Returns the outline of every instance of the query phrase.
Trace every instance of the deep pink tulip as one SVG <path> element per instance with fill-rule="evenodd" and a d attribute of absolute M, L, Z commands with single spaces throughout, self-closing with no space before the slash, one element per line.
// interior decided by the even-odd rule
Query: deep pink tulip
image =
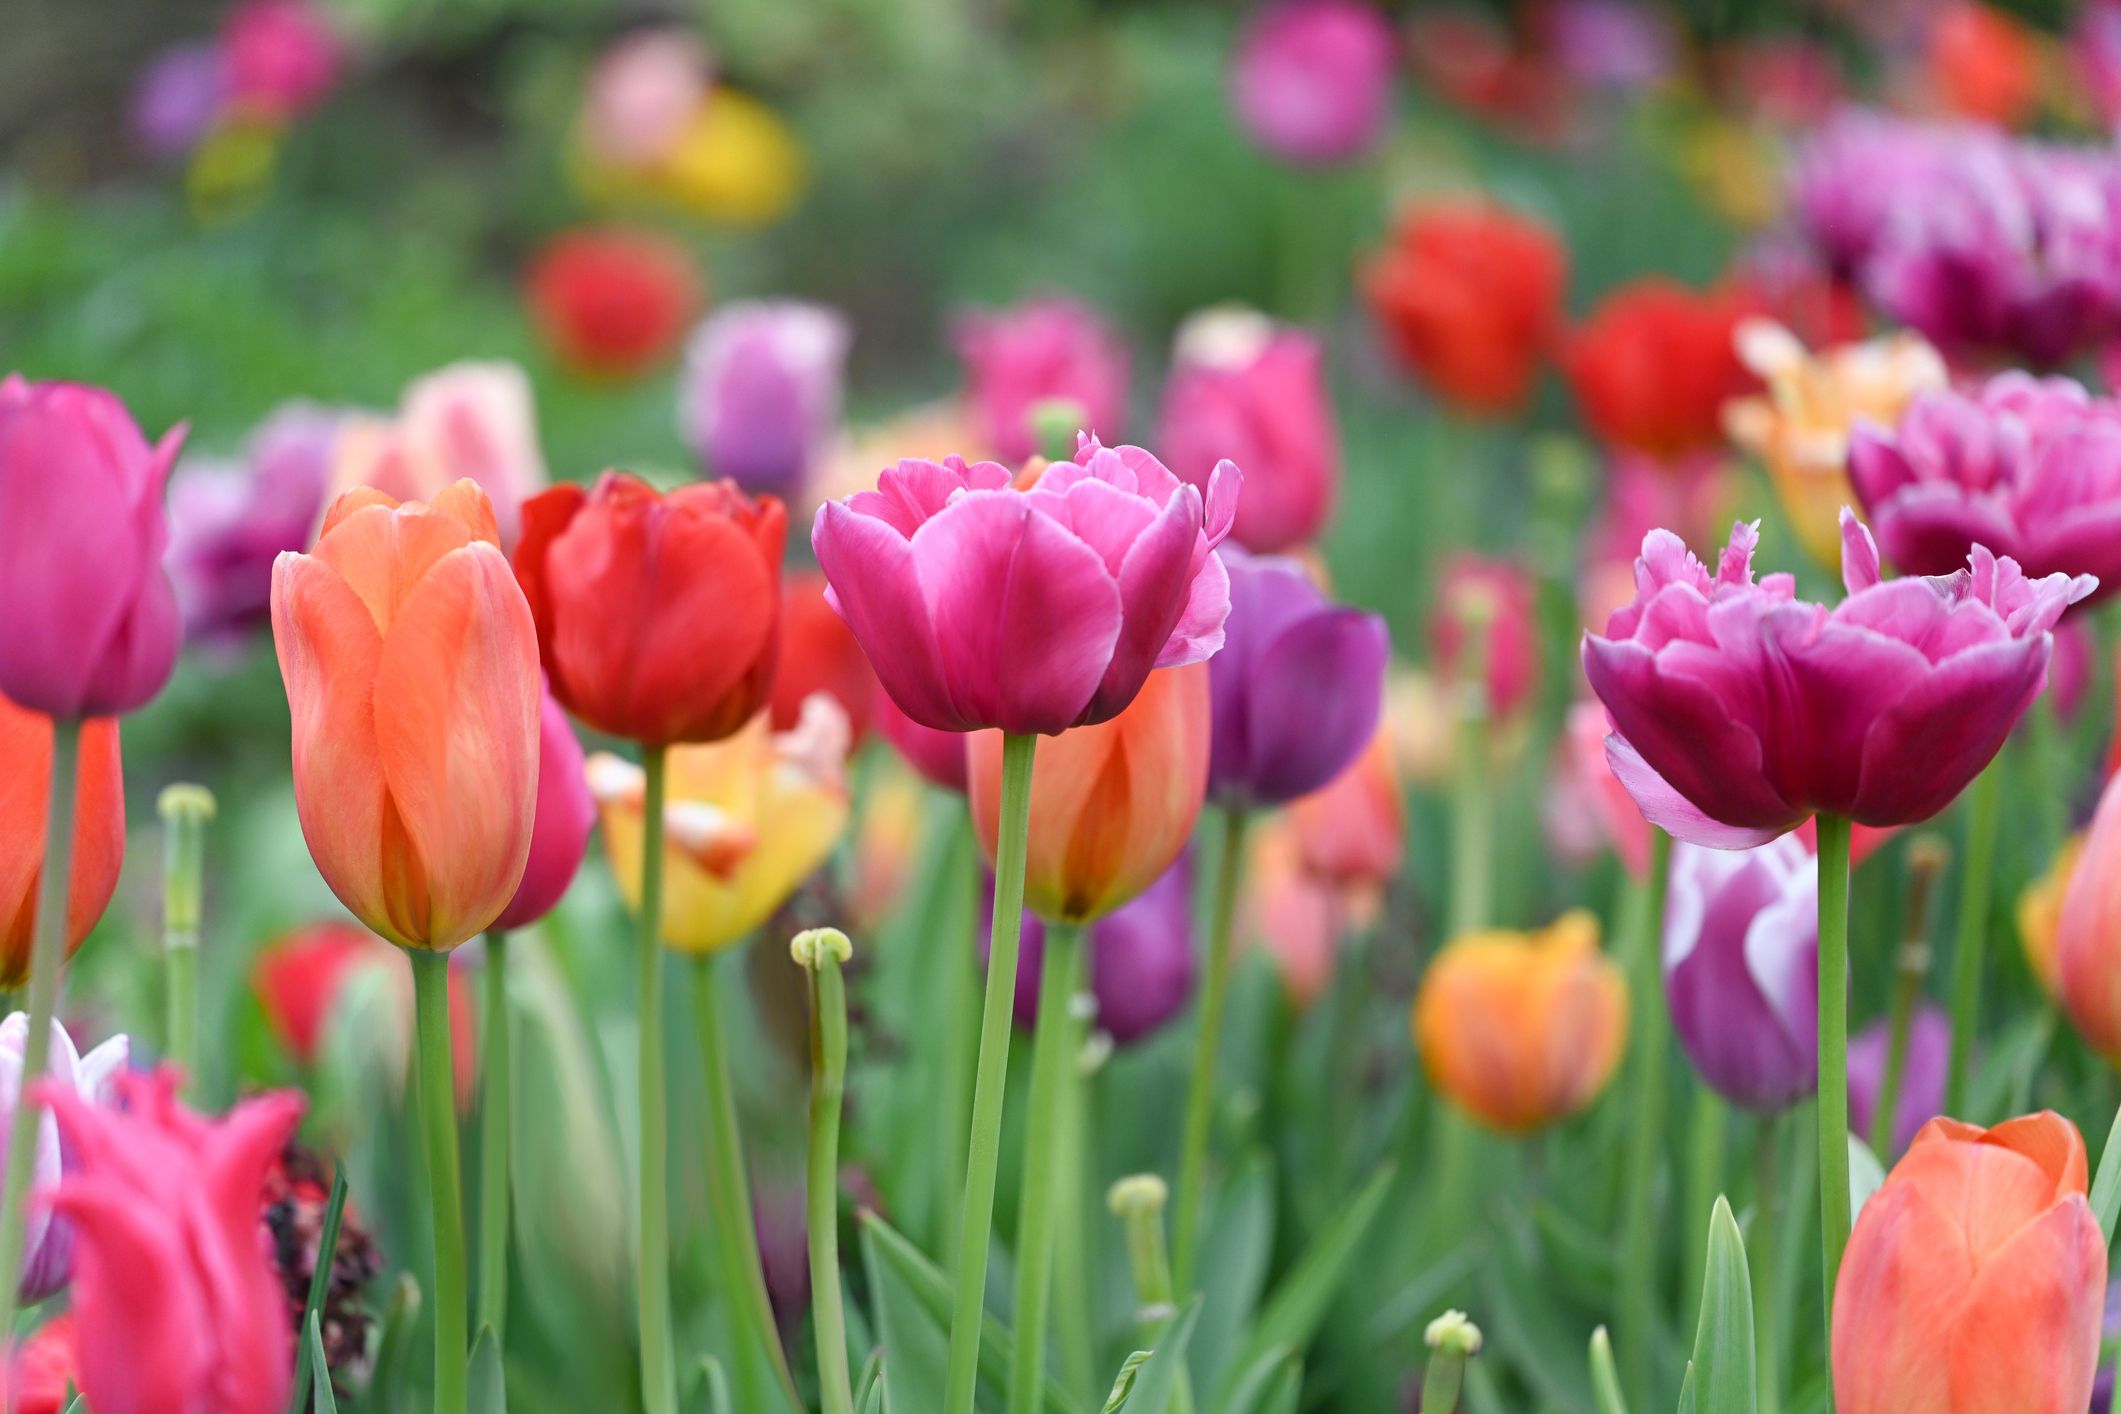
<path fill-rule="evenodd" d="M 530 846 L 523 876 L 512 899 L 491 927 L 509 931 L 535 923 L 556 906 L 573 880 L 585 852 L 590 831 L 597 818 L 596 804 L 588 788 L 582 747 L 570 721 L 546 685 L 542 690 L 538 784 Z"/>
<path fill-rule="evenodd" d="M 1203 661 L 1219 649 L 1230 604 L 1228 575 L 1213 553 L 1232 526 L 1242 476 L 1231 462 L 1216 467 L 1205 496 L 1139 447 L 1107 448 L 1085 435 L 1075 461 L 1054 463 L 1027 489 L 1017 489 L 1007 468 L 995 463 L 903 461 L 881 473 L 878 488 L 820 506 L 811 537 L 834 607 L 845 618 L 892 699 L 915 723 L 943 730 L 1055 733 L 1112 718 L 1132 701 L 1152 669 Z"/>
<path fill-rule="evenodd" d="M 1081 406 L 1083 426 L 1098 438 L 1115 439 L 1124 434 L 1128 394 L 1129 360 L 1126 347 L 1095 312 L 1071 298 L 1050 297 L 1031 300 L 1003 310 L 974 312 L 959 319 L 954 338 L 967 372 L 967 394 L 987 449 L 1009 462 L 1020 462 L 1039 450 L 1038 434 L 1030 415 L 1041 401 L 1070 400 Z"/>
<path fill-rule="evenodd" d="M 1976 543 L 2017 560 L 2029 574 L 2092 574 L 2100 580 L 2099 598 L 2121 588 L 2121 402 L 2090 396 L 2082 386 L 2066 378 L 2039 379 L 2016 371 L 1993 377 L 1976 393 L 1934 392 L 1916 399 L 1894 430 L 1861 424 L 1851 436 L 1850 479 L 1873 521 L 1885 556 L 1905 574 L 1941 574 L 1962 563 Z"/>
<path fill-rule="evenodd" d="M 1360 0 L 1279 0 L 1259 11 L 1240 38 L 1231 74 L 1231 100 L 1241 127 L 1264 149 L 1293 163 L 1314 164 L 1338 163 L 1359 155 L 1378 139 L 1389 119 L 1397 46 L 1391 26 L 1379 9 Z"/>
<path fill-rule="evenodd" d="M 272 1260 L 261 1204 L 268 1170 L 299 1121 L 304 1101 L 296 1091 L 276 1091 L 245 1101 L 219 1121 L 189 1111 L 175 1099 L 173 1071 L 118 1076 L 122 1109 L 97 1108 L 70 1087 L 45 1081 L 31 1095 L 49 1106 L 79 1165 L 51 1192 L 52 1211 L 75 1226 L 71 1305 L 77 1322 L 80 1386 L 98 1414 L 270 1414 L 286 1407 L 294 1362 L 287 1296 Z"/>
<path fill-rule="evenodd" d="M 64 383 L 33 383 L 12 375 L 0 383 L 0 694 L 23 707 L 60 719 L 121 714 L 143 706 L 161 690 L 173 667 L 181 636 L 177 602 L 163 559 L 168 536 L 163 506 L 164 482 L 184 434 L 180 426 L 151 448 L 118 398 L 100 388 Z"/>
<path fill-rule="evenodd" d="M 229 96 L 240 107 L 269 121 L 287 120 L 313 107 L 330 94 L 344 61 L 342 45 L 325 10 L 305 0 L 247 0 L 229 12 L 221 35 Z"/>
<path fill-rule="evenodd" d="M 1758 524 L 1738 523 L 1714 575 L 1666 530 L 1646 536 L 1636 568 L 1637 600 L 1613 615 L 1606 634 L 1584 636 L 1584 669 L 1616 728 L 1606 745 L 1613 768 L 1648 819 L 1681 839 L 1725 849 L 1762 844 L 1825 811 L 1878 827 L 1915 823 L 1939 813 L 1987 765 L 2046 681 L 2054 625 L 2066 607 L 2093 591 L 2090 577 L 2028 579 L 2014 561 L 1975 547 L 1968 568 L 1950 576 L 1881 581 L 1876 543 L 1851 511 L 1843 511 L 1843 575 L 1849 597 L 1833 608 L 1797 600 L 1790 575 L 1752 576 Z"/>

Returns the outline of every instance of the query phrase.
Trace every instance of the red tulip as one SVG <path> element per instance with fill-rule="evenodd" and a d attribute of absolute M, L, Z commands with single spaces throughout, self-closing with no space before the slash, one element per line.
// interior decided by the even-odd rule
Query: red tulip
<path fill-rule="evenodd" d="M 866 734 L 879 692 L 876 677 L 853 634 L 826 599 L 826 582 L 821 572 L 807 570 L 794 573 L 784 582 L 781 660 L 774 681 L 771 708 L 772 727 L 777 731 L 793 730 L 799 720 L 804 699 L 822 691 L 836 700 L 847 715 L 854 745 L 858 747 Z"/>
<path fill-rule="evenodd" d="M 546 344 L 562 363 L 587 376 L 620 379 L 636 376 L 673 354 L 703 300 L 701 281 L 686 250 L 667 238 L 647 232 L 614 229 L 570 231 L 553 239 L 538 253 L 526 278 L 526 296 L 533 321 Z"/>
<path fill-rule="evenodd" d="M 1562 361 L 1586 423 L 1607 444 L 1669 459 L 1721 442 L 1723 404 L 1757 385 L 1755 379 L 1739 360 L 1733 341 L 1738 321 L 1758 311 L 1756 296 L 1734 285 L 1699 293 L 1667 279 L 1653 277 L 1635 281 L 1610 295 L 1568 338 Z"/>
<path fill-rule="evenodd" d="M 369 931 L 349 924 L 322 923 L 296 930 L 265 945 L 252 968 L 252 986 L 262 1004 L 268 1024 L 286 1049 L 305 1066 L 315 1063 L 329 1021 L 346 982 L 366 967 L 382 965 L 389 956 L 389 947 Z"/>
<path fill-rule="evenodd" d="M 0 803 L 0 987 L 20 987 L 28 978 L 37 889 L 43 865 L 53 745 L 52 720 L 0 699 Z M 83 729 L 75 783 L 75 818 L 66 943 L 69 956 L 103 914 L 113 896 L 124 854 L 125 828 L 118 725 L 111 719 L 89 721 Z"/>

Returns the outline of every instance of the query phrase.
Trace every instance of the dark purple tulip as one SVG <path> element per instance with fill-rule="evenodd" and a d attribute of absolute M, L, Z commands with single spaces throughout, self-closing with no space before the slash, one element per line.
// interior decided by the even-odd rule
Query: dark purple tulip
<path fill-rule="evenodd" d="M 1951 1040 L 1951 1023 L 1943 1010 L 1926 1004 L 1919 1007 L 1911 1021 L 1906 1058 L 1893 1128 L 1893 1151 L 1903 1151 L 1922 1125 L 1942 1112 Z M 1884 1080 L 1890 1041 L 1890 1020 L 1882 1018 L 1851 1038 L 1848 1048 L 1849 1113 L 1852 1133 L 1867 1139 Z M 1878 1155 L 1889 1167 L 1891 1155 Z"/>
<path fill-rule="evenodd" d="M 1377 727 L 1389 649 L 1387 630 L 1380 616 L 1329 603 L 1301 565 L 1291 559 L 1250 555 L 1227 543 L 1219 550 L 1230 580 L 1230 607 L 1222 650 L 1208 661 L 1213 704 L 1209 796 L 1226 803 L 1274 806 L 1307 794 L 1335 779 L 1359 754 Z"/>
<path fill-rule="evenodd" d="M 1778 1110 L 1817 1090 L 1818 1073 L 1817 1014 L 1817 864 L 1812 854 L 1794 834 L 1741 853 L 1679 843 L 1673 850 L 1663 945 L 1665 983 L 1674 1030 L 1701 1078 L 1735 1104 L 1754 1110 Z"/>
<path fill-rule="evenodd" d="M 1089 985 L 1097 1006 L 1093 1025 L 1123 1046 L 1150 1034 L 1177 1015 L 1191 996 L 1196 972 L 1190 911 L 1191 867 L 1185 855 L 1134 900 L 1088 926 Z M 1019 1025 L 1030 1029 L 1036 1020 L 1046 924 L 1025 911 L 1013 1012 Z M 989 930 L 984 925 L 979 934 L 983 955 Z M 987 907 L 991 919 L 992 904 L 990 888 Z"/>

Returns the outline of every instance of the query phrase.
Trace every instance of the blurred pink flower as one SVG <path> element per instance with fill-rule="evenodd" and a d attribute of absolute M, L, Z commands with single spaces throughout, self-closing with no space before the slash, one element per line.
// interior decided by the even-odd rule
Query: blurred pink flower
<path fill-rule="evenodd" d="M 1329 164 L 1354 158 L 1376 142 L 1390 117 L 1397 44 L 1391 26 L 1379 9 L 1360 0 L 1274 0 L 1255 14 L 1240 37 L 1230 76 L 1231 100 L 1240 125 L 1253 140 L 1270 153 L 1298 164 Z"/>
<path fill-rule="evenodd" d="M 2121 125 L 2121 0 L 2094 0 L 2081 9 L 2068 37 L 2068 61 L 2097 119 L 2110 128 Z"/>
<path fill-rule="evenodd" d="M 557 905 L 572 882 L 582 860 L 597 812 L 586 780 L 583 749 L 568 716 L 553 697 L 548 683 L 541 690 L 540 747 L 535 815 L 529 852 L 520 884 L 507 906 L 491 925 L 494 930 L 513 930 L 534 924 Z"/>
<path fill-rule="evenodd" d="M 582 116 L 582 135 L 598 158 L 622 166 L 641 166 L 653 163 L 677 144 L 706 98 L 712 79 L 709 56 L 695 33 L 674 26 L 639 30 L 621 37 L 599 56 L 589 76 Z"/>
<path fill-rule="evenodd" d="M 370 485 L 396 499 L 429 501 L 460 478 L 473 479 L 491 501 L 504 550 L 512 551 L 520 531 L 522 502 L 545 486 L 548 474 L 538 439 L 531 383 L 522 369 L 511 362 L 458 362 L 420 377 L 406 388 L 396 417 L 359 415 L 348 419 L 336 446 L 333 493 Z"/>
<path fill-rule="evenodd" d="M 1603 706 L 1592 699 L 1571 705 L 1542 804 L 1542 820 L 1550 841 L 1566 857 L 1585 862 L 1600 846 L 1613 849 L 1630 875 L 1640 878 L 1647 874 L 1652 829 L 1608 763 L 1605 744 L 1610 728 Z"/>
<path fill-rule="evenodd" d="M 1468 616 L 1478 616 L 1485 624 L 1479 651 L 1484 670 L 1488 712 L 1496 720 L 1511 718 L 1530 701 L 1536 691 L 1539 665 L 1536 583 L 1522 567 L 1508 560 L 1459 551 L 1447 559 L 1438 582 L 1438 604 L 1432 616 L 1431 634 L 1440 675 L 1451 680 L 1468 648 Z"/>
<path fill-rule="evenodd" d="M 229 99 L 241 110 L 269 120 L 283 120 L 298 116 L 323 100 L 334 86 L 344 61 L 344 50 L 327 14 L 309 0 L 246 0 L 230 11 L 224 23 L 221 40 Z"/>
<path fill-rule="evenodd" d="M 1125 346 L 1096 313 L 1075 300 L 1057 296 L 1031 300 L 1006 309 L 968 313 L 956 323 L 955 342 L 966 369 L 968 393 L 983 442 L 1006 462 L 1020 462 L 1039 450 L 1038 437 L 1029 416 L 1041 401 L 1066 399 L 1081 405 L 1084 430 L 1101 439 L 1116 440 L 1126 429 L 1129 360 Z"/>

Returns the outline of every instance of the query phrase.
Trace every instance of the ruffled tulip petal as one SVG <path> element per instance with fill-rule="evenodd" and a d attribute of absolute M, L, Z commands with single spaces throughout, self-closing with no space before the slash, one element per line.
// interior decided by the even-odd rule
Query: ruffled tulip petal
<path fill-rule="evenodd" d="M 1761 846 L 1789 831 L 1793 826 L 1758 828 L 1727 825 L 1709 817 L 1658 774 L 1624 738 L 1610 733 L 1604 742 L 1608 766 L 1649 823 L 1683 841 L 1714 849 L 1741 850 Z"/>
<path fill-rule="evenodd" d="M 1195 549 L 1200 537 L 1200 506 L 1198 493 L 1189 486 L 1174 491 L 1155 520 L 1135 536 L 1116 575 L 1122 607 L 1119 634 L 1086 721 L 1100 720 L 1117 711 L 1139 691 L 1142 681 L 1170 650 L 1170 640 L 1190 607 L 1189 583 L 1198 584 Z"/>
<path fill-rule="evenodd" d="M 1382 707 L 1377 694 L 1320 694 L 1318 684 L 1380 680 L 1390 643 L 1383 621 L 1374 614 L 1339 608 L 1296 623 L 1262 648 L 1246 704 L 1252 785 L 1264 800 L 1289 800 L 1324 786 L 1348 766 L 1374 731 Z M 1306 722 L 1301 731 L 1280 730 L 1277 725 L 1294 719 Z"/>
<path fill-rule="evenodd" d="M 1942 811 L 1995 758 L 2018 719 L 2043 687 L 2052 641 L 2044 636 L 1993 643 L 1957 654 L 1916 680 L 1899 701 L 1879 716 L 1864 745 L 1855 817 L 1865 824 L 1882 825 L 1923 821 Z"/>
<path fill-rule="evenodd" d="M 1212 554 L 1205 559 L 1192 584 L 1184 609 L 1154 666 L 1159 669 L 1206 661 L 1221 651 L 1226 642 L 1226 624 L 1231 608 L 1231 590 L 1229 573 L 1220 558 Z"/>

